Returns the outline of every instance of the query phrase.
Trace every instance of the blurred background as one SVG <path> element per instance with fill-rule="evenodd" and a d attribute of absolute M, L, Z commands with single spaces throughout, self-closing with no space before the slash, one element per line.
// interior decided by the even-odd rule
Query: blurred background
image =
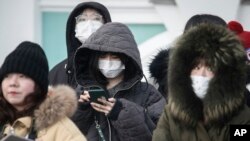
<path fill-rule="evenodd" d="M 147 66 L 153 56 L 162 48 L 167 48 L 170 43 L 179 35 L 182 33 L 186 22 L 193 14 L 213 14 L 222 17 L 225 21 L 236 20 L 240 22 L 243 25 L 244 29 L 250 31 L 250 0 L 93 0 L 101 3 L 107 7 L 111 15 L 112 21 L 124 23 L 130 28 L 134 35 L 140 51 L 145 74 L 148 78 Z M 66 22 L 69 14 L 78 3 L 86 1 L 84 0 L 0 0 L 0 66 L 3 62 L 5 57 L 22 41 L 27 40 L 39 43 L 45 51 L 49 61 L 50 70 L 57 63 L 66 58 L 66 43 L 65 38 L 66 26 Z"/>

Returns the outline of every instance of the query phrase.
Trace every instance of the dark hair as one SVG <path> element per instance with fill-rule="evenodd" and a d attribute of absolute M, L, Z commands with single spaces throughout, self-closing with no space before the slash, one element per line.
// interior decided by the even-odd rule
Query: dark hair
<path fill-rule="evenodd" d="M 133 61 L 124 54 L 122 53 L 105 52 L 95 51 L 97 52 L 93 52 L 90 58 L 89 65 L 88 69 L 89 68 L 88 72 L 90 72 L 90 76 L 94 78 L 98 83 L 104 86 L 105 86 L 109 83 L 108 82 L 106 78 L 100 71 L 98 67 L 98 61 L 100 56 L 108 53 L 113 54 L 117 56 L 121 59 L 121 62 L 125 65 L 124 76 L 124 81 L 126 81 L 132 78 L 136 75 L 137 72 L 135 67 L 132 66 L 135 66 L 131 64 L 133 64 Z"/>
<path fill-rule="evenodd" d="M 199 56 L 201 57 L 196 57 L 191 63 L 191 69 L 195 68 L 196 67 L 201 63 L 205 65 L 206 66 L 210 67 L 210 68 L 214 73 L 216 71 L 215 66 L 214 67 L 213 62 L 210 62 L 213 60 L 209 59 L 208 59 L 204 57 Z"/>
<path fill-rule="evenodd" d="M 40 105 L 45 99 L 46 98 L 46 94 L 42 94 L 42 92 L 39 86 L 36 83 L 34 92 L 27 96 L 24 101 L 26 103 L 28 103 L 27 108 L 22 111 L 18 111 L 5 99 L 3 95 L 2 88 L 0 90 L 0 121 L 1 123 L 5 123 L 7 122 L 12 124 L 15 120 L 21 117 L 26 116 L 33 116 L 35 109 L 37 109 Z"/>
<path fill-rule="evenodd" d="M 185 32 L 189 29 L 195 26 L 199 25 L 203 23 L 214 24 L 224 26 L 225 26 L 226 28 L 227 24 L 221 17 L 215 15 L 207 14 L 199 14 L 192 16 L 187 22 L 185 26 L 184 31 Z"/>

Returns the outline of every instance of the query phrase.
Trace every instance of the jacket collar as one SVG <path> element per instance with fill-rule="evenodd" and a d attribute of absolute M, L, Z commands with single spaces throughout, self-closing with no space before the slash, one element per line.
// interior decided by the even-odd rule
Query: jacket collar
<path fill-rule="evenodd" d="M 65 117 L 71 117 L 74 113 L 76 111 L 77 105 L 77 101 L 76 94 L 74 90 L 68 86 L 64 85 L 60 85 L 56 87 L 50 87 L 49 90 L 48 95 L 46 99 L 39 107 L 35 112 L 34 114 L 35 122 L 35 129 L 40 130 L 50 126 L 55 123 L 59 120 Z"/>

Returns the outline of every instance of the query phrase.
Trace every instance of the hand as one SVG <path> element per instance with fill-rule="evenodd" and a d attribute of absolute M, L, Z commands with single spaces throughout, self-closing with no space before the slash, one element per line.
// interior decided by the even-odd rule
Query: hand
<path fill-rule="evenodd" d="M 83 94 L 81 94 L 79 99 L 77 100 L 80 102 L 89 102 L 89 100 L 90 96 L 88 91 L 84 91 Z"/>
<path fill-rule="evenodd" d="M 94 109 L 99 112 L 101 112 L 105 114 L 106 115 L 108 115 L 112 109 L 116 101 L 116 99 L 114 98 L 109 98 L 108 100 L 104 99 L 98 98 L 98 101 L 103 104 L 101 104 L 93 102 L 90 103 L 93 108 Z"/>

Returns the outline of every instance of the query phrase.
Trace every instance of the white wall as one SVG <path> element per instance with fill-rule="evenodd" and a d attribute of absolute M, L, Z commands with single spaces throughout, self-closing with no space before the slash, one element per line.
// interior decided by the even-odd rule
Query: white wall
<path fill-rule="evenodd" d="M 16 48 L 19 43 L 25 40 L 34 41 L 38 41 L 39 35 L 38 31 L 39 31 L 36 23 L 39 20 L 35 20 L 37 15 L 37 7 L 35 7 L 36 3 L 34 3 L 40 0 L 1 0 L 0 3 L 0 22 L 1 20 L 0 27 L 0 66 L 4 60 L 4 59 L 12 50 Z"/>
<path fill-rule="evenodd" d="M 240 21 L 246 30 L 250 30 L 250 7 L 249 3 L 245 5 L 239 5 L 239 0 L 203 0 L 202 3 L 198 0 L 175 0 L 178 5 L 172 5 L 174 4 L 160 6 L 154 5 L 147 0 L 99 0 L 95 0 L 104 4 L 111 11 L 112 20 L 127 23 L 164 23 L 168 31 L 180 33 L 188 17 L 194 13 L 201 12 L 205 13 L 207 8 L 213 8 L 213 4 L 222 4 L 214 6 L 214 10 L 211 14 L 215 14 L 218 10 L 219 15 L 227 21 L 231 19 Z M 0 29 L 0 66 L 9 52 L 13 50 L 21 41 L 28 40 L 40 43 L 41 39 L 41 11 L 58 10 L 65 10 L 71 11 L 76 4 L 86 0 L 0 0 L 0 22 L 1 20 Z M 148 52 L 144 47 L 150 45 L 150 41 L 142 45 L 143 49 L 141 53 L 142 58 L 149 57 L 143 51 Z M 162 47 L 164 43 L 160 42 L 153 44 L 156 51 L 158 47 Z M 210 2 L 210 6 L 206 7 L 206 3 Z M 212 10 L 207 9 L 210 14 Z M 197 5 L 194 5 L 195 1 Z M 167 34 L 161 34 L 165 36 Z M 154 38 L 153 40 L 158 40 Z"/>

